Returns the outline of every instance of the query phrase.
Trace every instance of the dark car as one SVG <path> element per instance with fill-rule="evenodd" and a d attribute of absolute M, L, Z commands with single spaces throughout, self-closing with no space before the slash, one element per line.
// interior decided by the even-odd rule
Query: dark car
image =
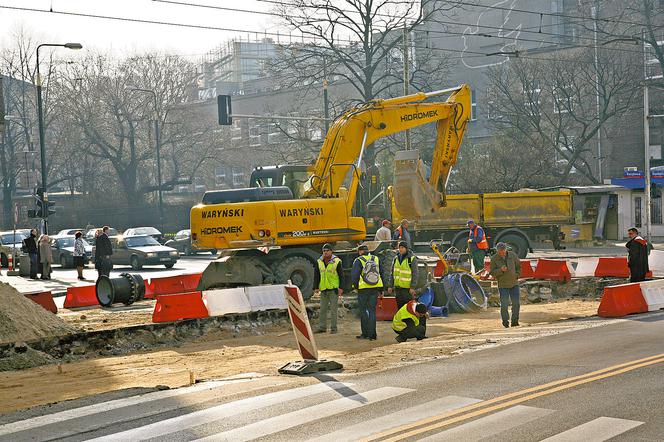
<path fill-rule="evenodd" d="M 165 236 L 157 229 L 153 227 L 136 227 L 134 228 L 130 228 L 124 231 L 123 235 L 124 237 L 141 236 L 145 235 L 153 237 L 158 242 L 163 245 L 165 241 Z"/>
<path fill-rule="evenodd" d="M 191 231 L 188 229 L 178 231 L 174 238 L 166 242 L 165 245 L 172 247 L 176 249 L 184 255 L 191 255 L 199 253 L 204 253 L 208 252 L 212 254 L 212 255 L 216 255 L 217 251 L 216 249 L 198 249 L 193 247 L 191 243 Z"/>
<path fill-rule="evenodd" d="M 8 267 L 8 256 L 11 254 L 17 255 L 21 253 L 22 241 L 29 236 L 29 230 L 21 229 L 22 230 L 0 232 L 0 263 L 4 268 Z"/>
<path fill-rule="evenodd" d="M 84 239 L 90 244 L 94 245 L 96 240 L 95 234 L 98 229 L 102 229 L 99 227 L 94 227 L 96 228 L 89 229 L 84 235 Z M 107 234 L 109 237 L 116 236 L 120 233 L 114 228 L 109 228 Z"/>
<path fill-rule="evenodd" d="M 59 263 L 62 268 L 70 268 L 74 266 L 73 260 L 74 244 L 75 240 L 74 236 L 55 236 L 51 238 L 51 247 L 54 263 Z M 92 246 L 83 239 L 85 250 L 84 265 L 86 265 L 90 262 L 92 253 Z"/>
<path fill-rule="evenodd" d="M 139 270 L 145 265 L 163 265 L 167 268 L 172 268 L 179 258 L 179 254 L 176 249 L 159 244 L 153 237 L 146 235 L 141 236 L 121 237 L 113 237 L 111 240 L 113 247 L 113 253 L 112 258 L 113 264 L 125 264 L 131 265 L 132 269 Z"/>

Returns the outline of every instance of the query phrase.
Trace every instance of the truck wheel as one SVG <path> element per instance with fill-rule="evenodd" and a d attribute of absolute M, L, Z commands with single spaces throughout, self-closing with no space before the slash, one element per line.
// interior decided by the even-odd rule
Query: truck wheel
<path fill-rule="evenodd" d="M 175 263 L 173 262 L 165 264 L 164 263 L 165 268 L 170 269 L 174 267 Z"/>
<path fill-rule="evenodd" d="M 384 287 L 388 287 L 393 285 L 393 269 L 394 259 L 398 252 L 391 250 L 387 250 L 384 255 L 379 258 L 379 267 L 382 280 Z"/>
<path fill-rule="evenodd" d="M 276 263 L 273 270 L 276 278 L 276 283 L 285 284 L 289 280 L 295 285 L 299 287 L 303 295 L 304 299 L 309 299 L 313 294 L 313 288 L 314 268 L 310 261 L 305 258 L 296 256 L 288 258 Z"/>
<path fill-rule="evenodd" d="M 522 236 L 514 234 L 507 234 L 507 235 L 499 237 L 499 242 L 503 242 L 507 244 L 511 247 L 512 251 L 521 259 L 525 259 L 527 255 L 528 251 L 528 244 L 526 240 Z"/>

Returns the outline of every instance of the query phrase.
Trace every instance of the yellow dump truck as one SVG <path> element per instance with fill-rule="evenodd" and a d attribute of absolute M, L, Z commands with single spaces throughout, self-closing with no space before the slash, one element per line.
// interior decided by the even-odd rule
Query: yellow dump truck
<path fill-rule="evenodd" d="M 574 223 L 572 192 L 568 190 L 542 192 L 533 191 L 475 194 L 447 195 L 447 205 L 437 210 L 433 214 L 411 220 L 411 228 L 417 241 L 429 241 L 433 239 L 443 239 L 462 251 L 466 249 L 468 236 L 467 221 L 471 219 L 483 227 L 492 246 L 498 242 L 507 242 L 521 258 L 525 258 L 528 252 L 532 250 L 532 242 L 551 241 L 556 249 L 561 248 L 560 243 L 562 239 L 561 226 Z M 390 196 L 392 218 L 395 223 L 406 217 L 398 212 L 394 199 Z"/>

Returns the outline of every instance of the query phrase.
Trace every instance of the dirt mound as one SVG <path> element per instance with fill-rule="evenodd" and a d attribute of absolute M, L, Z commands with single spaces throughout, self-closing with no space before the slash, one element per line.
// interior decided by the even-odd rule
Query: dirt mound
<path fill-rule="evenodd" d="M 59 336 L 78 331 L 50 312 L 28 299 L 8 284 L 0 284 L 0 344 L 34 340 L 46 337 Z"/>

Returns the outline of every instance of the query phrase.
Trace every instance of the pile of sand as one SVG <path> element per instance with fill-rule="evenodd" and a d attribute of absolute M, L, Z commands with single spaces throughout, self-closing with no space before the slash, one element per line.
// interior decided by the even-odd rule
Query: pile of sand
<path fill-rule="evenodd" d="M 52 313 L 22 295 L 15 289 L 8 284 L 0 283 L 0 344 L 16 342 L 23 342 L 48 337 L 59 336 L 74 332 L 77 330 Z"/>

